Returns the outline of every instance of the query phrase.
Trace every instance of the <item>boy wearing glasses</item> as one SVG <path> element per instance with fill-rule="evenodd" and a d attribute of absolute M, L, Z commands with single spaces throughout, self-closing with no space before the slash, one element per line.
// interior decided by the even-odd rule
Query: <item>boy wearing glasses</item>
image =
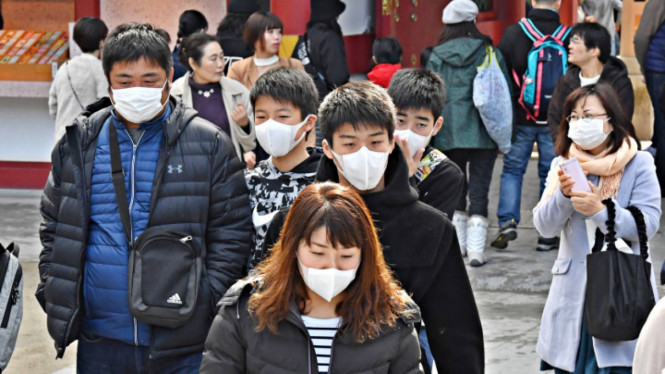
<path fill-rule="evenodd" d="M 566 73 L 557 83 L 550 102 L 548 113 L 548 125 L 554 141 L 559 131 L 559 126 L 563 118 L 563 105 L 566 98 L 571 92 L 580 87 L 601 82 L 609 83 L 618 93 L 622 107 L 628 118 L 632 118 L 634 107 L 634 95 L 632 85 L 628 73 L 626 65 L 616 57 L 610 56 L 611 46 L 611 37 L 607 30 L 601 25 L 597 23 L 581 23 L 574 26 L 571 32 L 568 57 L 569 67 Z M 595 116 L 585 112 L 583 119 L 592 120 Z"/>

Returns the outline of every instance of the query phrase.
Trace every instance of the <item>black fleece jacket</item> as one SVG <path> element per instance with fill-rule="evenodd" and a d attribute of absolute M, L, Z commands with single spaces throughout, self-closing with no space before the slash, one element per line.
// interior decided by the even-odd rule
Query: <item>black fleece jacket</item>
<path fill-rule="evenodd" d="M 385 188 L 380 191 L 361 195 L 373 217 L 378 230 L 386 261 L 406 291 L 420 307 L 429 342 L 439 373 L 484 373 L 484 350 L 482 329 L 476 304 L 461 254 L 453 225 L 443 213 L 418 200 L 418 192 L 409 184 L 408 166 L 401 152 L 395 150 L 390 155 L 385 175 Z M 320 162 L 316 180 L 339 182 L 336 166 L 329 158 L 323 157 Z M 266 244 L 269 248 L 277 241 L 286 214 L 278 214 L 273 220 L 266 236 Z"/>
<path fill-rule="evenodd" d="M 629 119 L 632 118 L 634 110 L 634 93 L 631 81 L 628 76 L 628 71 L 624 62 L 615 57 L 610 56 L 604 65 L 599 81 L 607 83 L 614 87 L 618 95 L 624 111 Z M 581 82 L 579 77 L 581 69 L 575 65 L 570 65 L 567 72 L 557 83 L 550 102 L 548 114 L 548 125 L 553 139 L 556 139 L 559 131 L 559 126 L 563 118 L 563 105 L 568 95 L 581 86 Z"/>

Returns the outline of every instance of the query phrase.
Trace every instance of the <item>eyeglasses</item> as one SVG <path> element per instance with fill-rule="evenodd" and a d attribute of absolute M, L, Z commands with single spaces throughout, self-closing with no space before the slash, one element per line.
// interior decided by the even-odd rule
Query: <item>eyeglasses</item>
<path fill-rule="evenodd" d="M 570 43 L 573 44 L 580 44 L 584 42 L 583 39 L 582 39 L 578 37 L 574 37 L 570 39 Z"/>
<path fill-rule="evenodd" d="M 580 120 L 580 119 L 585 121 L 588 122 L 596 118 L 597 117 L 603 116 L 607 116 L 607 114 L 600 114 L 586 113 L 581 116 L 574 114 L 569 115 L 566 119 L 568 122 Z M 605 119 L 610 121 L 611 117 L 610 117 L 609 117 Z"/>

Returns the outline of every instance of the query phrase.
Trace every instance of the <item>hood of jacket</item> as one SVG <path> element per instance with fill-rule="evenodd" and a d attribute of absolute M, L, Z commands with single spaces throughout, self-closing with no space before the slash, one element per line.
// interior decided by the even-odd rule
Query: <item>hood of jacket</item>
<path fill-rule="evenodd" d="M 310 22 L 323 22 L 336 19 L 336 17 L 343 13 L 347 5 L 340 0 L 311 0 L 311 11 Z"/>
<path fill-rule="evenodd" d="M 443 44 L 434 47 L 432 53 L 436 55 L 447 64 L 456 67 L 463 67 L 472 64 L 476 61 L 477 54 L 481 53 L 485 53 L 485 44 L 482 40 L 474 38 L 468 38 L 464 37 L 451 40 Z"/>
<path fill-rule="evenodd" d="M 418 200 L 418 192 L 409 184 L 408 170 L 408 166 L 406 161 L 398 147 L 395 147 L 389 156 L 387 166 L 384 174 L 385 180 L 385 189 L 376 192 L 361 194 L 367 205 L 370 211 L 382 215 L 388 215 L 399 210 L 402 206 L 412 204 Z M 320 161 L 316 177 L 316 181 L 320 182 L 327 181 L 339 182 L 339 177 L 337 168 L 334 162 L 326 156 L 323 156 Z"/>
<path fill-rule="evenodd" d="M 619 78 L 628 76 L 628 72 L 626 64 L 619 59 L 613 56 L 609 56 L 608 60 L 605 63 L 599 81 L 610 82 L 617 82 Z M 572 89 L 579 88 L 581 83 L 579 77 L 581 69 L 578 66 L 571 64 L 564 78 L 567 85 Z"/>
<path fill-rule="evenodd" d="M 105 121 L 111 114 L 113 107 L 110 98 L 105 97 L 88 106 L 85 111 L 76 118 L 73 125 L 78 128 L 79 138 L 82 148 L 86 147 L 97 138 Z M 163 126 L 165 135 L 166 144 L 170 146 L 174 144 L 191 120 L 197 116 L 197 111 L 184 105 L 182 101 L 170 95 L 168 105 L 171 105 L 172 111 L 171 115 L 167 118 Z"/>

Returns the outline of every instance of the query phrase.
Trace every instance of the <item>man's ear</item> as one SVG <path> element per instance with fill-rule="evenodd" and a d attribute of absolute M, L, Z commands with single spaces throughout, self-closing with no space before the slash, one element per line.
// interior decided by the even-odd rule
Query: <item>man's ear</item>
<path fill-rule="evenodd" d="M 590 51 L 593 57 L 598 58 L 598 60 L 601 54 L 600 49 L 597 47 L 595 47 L 590 50 Z"/>
<path fill-rule="evenodd" d="M 304 126 L 306 132 L 308 132 L 314 129 L 315 129 L 316 122 L 318 118 L 317 117 L 316 115 L 312 114 L 311 113 L 308 117 Z"/>
<path fill-rule="evenodd" d="M 433 131 L 432 132 L 432 136 L 436 135 L 440 130 L 441 129 L 444 122 L 444 118 L 441 116 L 439 116 L 435 122 Z"/>
<path fill-rule="evenodd" d="M 171 67 L 169 72 L 168 75 L 168 79 L 169 83 L 172 83 L 174 74 L 174 69 L 175 68 Z"/>
<path fill-rule="evenodd" d="M 334 160 L 333 157 L 332 150 L 326 139 L 323 139 L 322 144 L 322 149 L 326 157 L 332 160 Z"/>
<path fill-rule="evenodd" d="M 307 141 L 308 140 L 312 130 L 314 129 L 316 122 L 317 117 L 313 114 L 308 116 L 305 123 L 301 129 L 302 132 L 300 132 L 301 134 L 305 133 L 305 141 Z M 296 134 L 296 138 L 298 137 Z"/>

